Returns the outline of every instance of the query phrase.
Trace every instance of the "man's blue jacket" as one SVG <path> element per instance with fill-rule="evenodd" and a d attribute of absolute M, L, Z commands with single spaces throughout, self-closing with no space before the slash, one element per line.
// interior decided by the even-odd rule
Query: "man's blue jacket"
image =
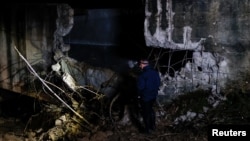
<path fill-rule="evenodd" d="M 138 76 L 137 85 L 139 95 L 144 102 L 148 101 L 156 99 L 156 98 L 158 94 L 159 87 L 161 83 L 160 77 L 158 72 L 149 65 L 143 68 L 142 73 Z"/>

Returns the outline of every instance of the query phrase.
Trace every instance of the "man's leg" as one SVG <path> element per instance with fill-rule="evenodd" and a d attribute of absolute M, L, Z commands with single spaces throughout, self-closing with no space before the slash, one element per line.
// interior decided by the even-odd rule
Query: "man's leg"
<path fill-rule="evenodd" d="M 150 120 L 149 129 L 151 130 L 155 130 L 156 126 L 155 121 L 155 112 L 153 108 L 153 107 L 155 100 L 151 100 L 153 101 L 150 101 Z"/>
<path fill-rule="evenodd" d="M 150 101 L 148 102 L 142 102 L 142 103 L 141 107 L 142 105 L 143 119 L 145 127 L 145 132 L 148 133 L 149 133 L 150 127 L 151 112 L 151 106 L 150 108 L 151 103 L 150 105 L 151 102 Z"/>

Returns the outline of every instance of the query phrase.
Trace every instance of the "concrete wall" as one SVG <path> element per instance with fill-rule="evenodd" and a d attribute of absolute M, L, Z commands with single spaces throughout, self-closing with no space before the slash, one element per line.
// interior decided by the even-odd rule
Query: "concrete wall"
<path fill-rule="evenodd" d="M 27 68 L 27 66 L 18 54 L 14 48 L 15 46 L 20 52 L 35 69 L 40 75 L 44 72 L 51 63 L 52 59 L 51 55 L 53 46 L 53 41 L 54 39 L 53 34 L 55 30 L 55 21 L 57 16 L 56 9 L 56 5 L 29 4 L 17 4 L 2 4 L 1 12 L 0 17 L 0 53 L 1 59 L 0 64 L 1 68 L 0 79 L 0 87 L 9 90 L 20 93 L 27 93 L 27 90 L 34 90 L 34 84 L 33 80 L 34 76 L 31 74 Z"/>
<path fill-rule="evenodd" d="M 249 33 L 250 20 L 249 16 L 250 2 L 249 0 L 243 0 L 241 1 L 235 0 L 156 0 L 146 0 L 144 32 L 146 43 L 148 47 L 154 47 L 158 48 L 171 49 L 173 52 L 181 50 L 193 51 L 193 61 L 188 63 L 180 70 L 176 70 L 176 74 L 173 78 L 166 75 L 162 77 L 168 78 L 161 90 L 161 95 L 175 95 L 180 93 L 197 89 L 211 89 L 216 94 L 220 93 L 220 89 L 223 88 L 227 81 L 239 77 L 239 72 L 249 71 L 249 40 L 250 42 Z M 166 62 L 169 68 L 173 67 Z"/>
<path fill-rule="evenodd" d="M 145 13 L 144 33 L 146 46 L 160 48 L 169 49 L 173 52 L 181 50 L 185 50 L 193 52 L 192 56 L 193 62 L 187 62 L 182 69 L 175 71 L 176 75 L 172 76 L 164 75 L 162 77 L 164 84 L 161 89 L 161 95 L 173 95 L 198 88 L 213 89 L 215 93 L 220 93 L 219 88 L 224 85 L 228 79 L 233 79 L 239 76 L 237 72 L 248 70 L 249 66 L 249 32 L 250 20 L 249 16 L 250 0 L 220 0 L 157 0 L 146 0 Z M 62 37 L 69 32 L 73 25 L 64 25 L 58 17 L 57 5 L 53 4 L 7 4 L 2 6 L 0 17 L 0 38 L 1 72 L 0 76 L 1 80 L 0 87 L 18 92 L 22 92 L 23 88 L 30 88 L 34 77 L 27 69 L 26 65 L 14 49 L 15 45 L 24 56 L 42 76 L 53 63 L 53 49 L 63 49 Z M 166 61 L 164 65 L 170 65 Z M 73 19 L 69 19 L 69 24 L 72 20 Z M 126 45 L 130 45 L 129 41 Z M 130 27 L 132 22 L 130 21 Z M 136 38 L 132 40 L 136 41 Z"/>

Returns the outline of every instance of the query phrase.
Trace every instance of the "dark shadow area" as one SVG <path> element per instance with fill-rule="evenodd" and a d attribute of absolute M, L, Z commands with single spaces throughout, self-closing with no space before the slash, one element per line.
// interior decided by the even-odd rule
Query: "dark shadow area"
<path fill-rule="evenodd" d="M 12 92 L 7 90 L 1 89 L 0 92 L 1 101 L 0 102 L 0 109 L 1 111 L 0 116 L 6 118 L 14 118 L 19 119 L 23 122 L 26 123 L 32 115 L 39 113 L 41 109 L 41 106 L 39 101 L 31 97 L 27 96 Z"/>

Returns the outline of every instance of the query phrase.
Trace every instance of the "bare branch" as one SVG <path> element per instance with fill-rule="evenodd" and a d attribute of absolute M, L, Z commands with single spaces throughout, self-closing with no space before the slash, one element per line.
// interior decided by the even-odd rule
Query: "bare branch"
<path fill-rule="evenodd" d="M 36 72 L 29 63 L 18 50 L 15 45 L 14 47 L 15 49 L 19 55 L 25 62 L 29 68 L 32 72 L 32 74 L 36 76 L 43 84 L 46 88 L 47 87 L 50 92 L 59 100 L 69 109 L 81 119 L 85 121 L 87 124 L 90 124 L 85 118 L 78 113 L 72 108 L 64 101 L 50 88 L 47 84 Z"/>

